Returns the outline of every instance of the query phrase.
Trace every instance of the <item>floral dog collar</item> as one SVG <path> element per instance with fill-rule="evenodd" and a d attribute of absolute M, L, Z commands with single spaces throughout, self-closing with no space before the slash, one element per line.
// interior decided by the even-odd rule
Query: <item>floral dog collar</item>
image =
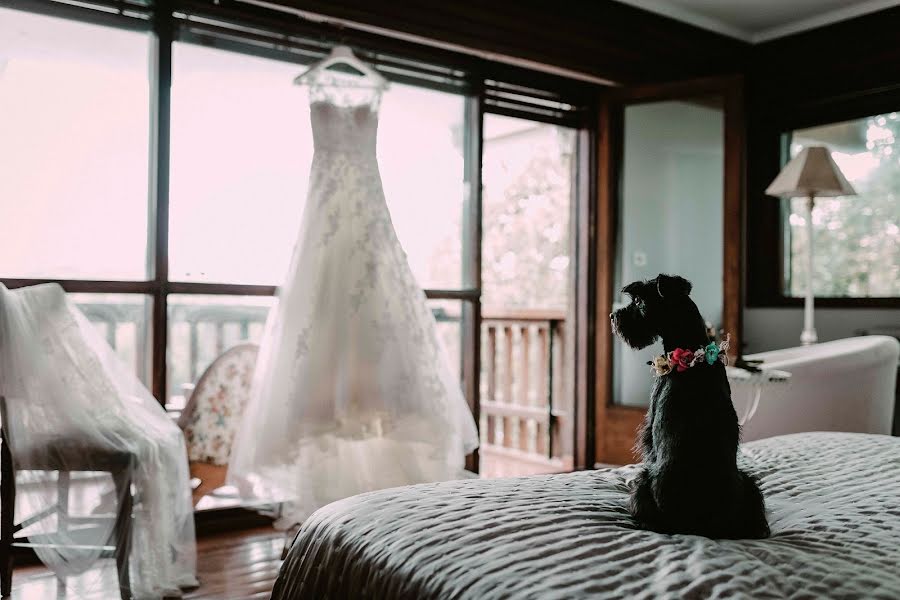
<path fill-rule="evenodd" d="M 666 376 L 674 370 L 682 372 L 690 368 L 703 363 L 711 365 L 718 361 L 727 365 L 727 353 L 730 343 L 730 336 L 726 336 L 725 340 L 718 344 L 712 342 L 705 346 L 693 351 L 681 348 L 677 348 L 664 355 L 660 355 L 647 363 L 656 376 Z"/>

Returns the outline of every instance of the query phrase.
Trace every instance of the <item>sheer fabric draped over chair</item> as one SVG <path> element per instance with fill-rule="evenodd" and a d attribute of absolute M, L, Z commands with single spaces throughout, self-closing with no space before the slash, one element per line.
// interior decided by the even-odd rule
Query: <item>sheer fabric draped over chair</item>
<path fill-rule="evenodd" d="M 15 517 L 20 521 L 32 515 L 50 514 L 25 528 L 21 533 L 43 544 L 35 549 L 41 560 L 61 577 L 82 573 L 94 565 L 111 543 L 115 520 L 99 517 L 118 513 L 122 502 L 134 501 L 131 543 L 131 591 L 136 599 L 180 595 L 180 588 L 196 585 L 196 546 L 187 459 L 183 434 L 152 395 L 114 353 L 91 324 L 55 283 L 10 291 L 0 283 L 0 394 L 6 398 L 6 420 L 3 424 L 15 470 L 16 494 Z M 110 456 L 128 456 L 132 486 L 115 485 L 102 458 Z M 68 528 L 52 515 L 62 501 L 67 505 L 67 513 L 84 525 Z M 71 478 L 69 497 L 59 498 L 59 477 Z"/>

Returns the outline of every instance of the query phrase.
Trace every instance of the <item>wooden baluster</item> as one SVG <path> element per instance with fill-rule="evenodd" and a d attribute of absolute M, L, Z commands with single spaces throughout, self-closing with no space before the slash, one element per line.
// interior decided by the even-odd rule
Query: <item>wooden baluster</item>
<path fill-rule="evenodd" d="M 486 387 L 487 399 L 492 402 L 496 401 L 497 397 L 497 327 L 493 325 L 487 325 L 487 334 L 486 338 L 487 346 L 487 361 L 486 365 L 487 373 L 487 385 Z M 496 444 L 496 416 L 490 412 L 486 412 L 486 439 L 487 443 L 492 445 Z"/>
<path fill-rule="evenodd" d="M 189 323 L 189 352 L 188 383 L 193 383 L 197 377 L 199 348 L 198 347 L 198 331 L 197 322 L 192 319 Z"/>
<path fill-rule="evenodd" d="M 536 405 L 542 407 L 547 407 L 549 399 L 548 392 L 549 351 L 548 330 L 548 325 L 542 324 L 537 327 L 538 341 L 538 352 L 536 394 Z"/>
<path fill-rule="evenodd" d="M 548 456 L 547 443 L 547 439 L 548 429 L 545 421 L 537 421 L 536 434 L 535 453 L 543 457 Z"/>
<path fill-rule="evenodd" d="M 219 356 L 224 352 L 225 346 L 225 329 L 223 321 L 217 321 L 215 325 L 215 356 L 214 358 Z"/>
<path fill-rule="evenodd" d="M 520 406 L 532 406 L 532 395 L 530 375 L 530 330 L 529 325 L 524 324 L 519 328 L 520 334 L 519 387 L 518 389 Z M 531 444 L 529 423 L 530 419 L 520 416 L 517 420 L 519 437 L 518 444 L 520 450 L 528 452 Z"/>
<path fill-rule="evenodd" d="M 535 400 L 537 405 L 543 409 L 549 414 L 549 387 L 548 375 L 550 366 L 549 343 L 549 325 L 541 323 L 538 327 L 538 349 L 537 380 Z M 547 422 L 538 421 L 536 436 L 536 453 L 546 457 L 547 453 L 548 432 Z"/>
<path fill-rule="evenodd" d="M 503 362 L 504 372 L 503 401 L 508 404 L 512 404 L 514 399 L 513 394 L 514 368 L 513 357 L 514 339 L 513 328 L 509 325 L 503 326 L 504 347 L 503 349 L 504 353 Z M 515 418 L 507 416 L 508 417 L 501 417 L 503 429 L 503 446 L 509 448 L 513 446 L 513 433 L 515 422 Z"/>
<path fill-rule="evenodd" d="M 530 329 L 527 324 L 521 326 L 520 331 L 521 339 L 520 348 L 521 352 L 520 357 L 520 384 L 519 388 L 520 404 L 524 406 L 531 406 L 533 403 L 530 372 L 531 347 L 530 340 Z"/>
<path fill-rule="evenodd" d="M 552 388 L 553 408 L 557 409 L 564 405 L 567 409 L 563 410 L 568 417 L 571 408 L 566 401 L 564 394 L 565 390 L 564 362 L 565 340 L 562 322 L 557 321 L 551 333 L 554 337 L 552 346 L 553 351 L 548 360 L 553 361 L 553 377 L 551 382 Z M 565 451 L 565 442 L 562 433 L 564 429 L 561 417 L 552 421 L 552 429 L 549 433 L 552 441 L 551 446 L 552 453 L 551 458 L 562 456 Z"/>

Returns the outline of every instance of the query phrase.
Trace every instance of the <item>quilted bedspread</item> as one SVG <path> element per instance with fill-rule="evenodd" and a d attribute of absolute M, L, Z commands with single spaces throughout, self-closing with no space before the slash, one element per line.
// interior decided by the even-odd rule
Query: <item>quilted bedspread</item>
<path fill-rule="evenodd" d="M 627 512 L 627 483 L 636 467 L 494 480 L 469 480 L 398 488 L 365 494 L 329 505 L 315 513 L 300 530 L 276 583 L 272 599 L 428 599 L 561 598 L 900 598 L 900 439 L 883 436 L 834 433 L 809 433 L 767 439 L 743 445 L 743 465 L 758 476 L 766 497 L 772 536 L 767 540 L 717 541 L 695 536 L 671 536 L 638 530 Z"/>

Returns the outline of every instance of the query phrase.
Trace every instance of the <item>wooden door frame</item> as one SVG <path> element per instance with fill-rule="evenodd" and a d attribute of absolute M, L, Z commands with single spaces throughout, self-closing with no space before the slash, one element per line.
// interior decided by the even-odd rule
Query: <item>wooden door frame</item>
<path fill-rule="evenodd" d="M 720 96 L 723 100 L 724 115 L 723 228 L 723 327 L 731 336 L 733 352 L 740 355 L 742 339 L 742 230 L 744 207 L 745 134 L 743 80 L 742 76 L 726 76 L 664 84 L 613 89 L 602 96 L 598 112 L 597 165 L 596 255 L 597 259 L 596 296 L 595 385 L 596 411 L 594 434 L 596 462 L 602 464 L 626 464 L 640 460 L 634 451 L 636 432 L 646 413 L 646 408 L 615 405 L 613 394 L 613 335 L 608 315 L 612 310 L 615 297 L 615 267 L 618 230 L 618 207 L 621 189 L 624 106 L 631 104 L 710 95 Z"/>

